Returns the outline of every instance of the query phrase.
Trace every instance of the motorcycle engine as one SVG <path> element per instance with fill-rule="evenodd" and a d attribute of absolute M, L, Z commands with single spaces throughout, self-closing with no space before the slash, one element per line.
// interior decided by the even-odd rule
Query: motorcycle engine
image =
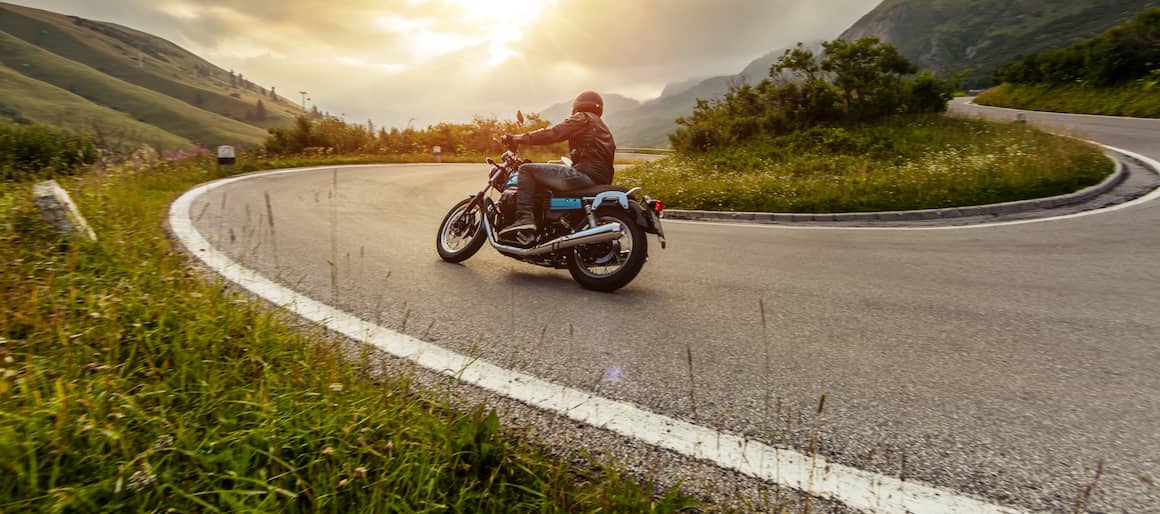
<path fill-rule="evenodd" d="M 497 207 L 501 215 L 497 230 L 501 230 L 511 223 L 515 219 L 516 199 L 518 188 L 517 186 L 508 186 L 501 195 L 497 203 Z"/>

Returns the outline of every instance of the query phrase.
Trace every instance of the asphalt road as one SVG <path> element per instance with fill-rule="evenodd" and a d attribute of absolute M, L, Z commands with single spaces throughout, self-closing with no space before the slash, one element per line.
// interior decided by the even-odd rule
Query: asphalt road
<path fill-rule="evenodd" d="M 436 228 L 446 209 L 485 183 L 485 166 L 445 165 L 343 169 L 245 180 L 208 193 L 193 206 L 199 231 L 233 258 L 308 295 L 417 337 L 561 384 L 636 403 L 655 412 L 798 449 L 808 450 L 820 396 L 827 395 L 819 433 L 821 453 L 837 462 L 1037 510 L 1070 511 L 1102 461 L 1105 468 L 1090 502 L 1095 511 L 1160 512 L 1160 258 L 1160 202 L 1068 220 L 1010 226 L 938 231 L 811 230 L 668 222 L 669 249 L 661 251 L 653 238 L 650 261 L 634 283 L 614 295 L 581 290 L 567 274 L 511 261 L 486 248 L 462 266 L 440 262 L 433 248 Z M 1160 122 L 1038 114 L 1031 120 L 1160 159 Z M 954 111 L 1009 117 L 1009 112 L 975 108 L 956 102 Z"/>

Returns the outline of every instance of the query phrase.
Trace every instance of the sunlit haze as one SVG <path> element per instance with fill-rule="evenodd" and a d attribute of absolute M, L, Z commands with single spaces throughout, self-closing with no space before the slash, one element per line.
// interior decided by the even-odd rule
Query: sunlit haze
<path fill-rule="evenodd" d="M 311 103 L 333 114 L 389 126 L 424 125 L 440 121 L 465 121 L 476 115 L 510 116 L 516 109 L 536 112 L 586 89 L 620 93 L 643 101 L 658 96 L 666 83 L 739 72 L 750 61 L 770 51 L 803 41 L 833 38 L 877 4 L 878 0 L 793 1 L 789 0 L 645 0 L 627 3 L 608 0 L 169 0 L 15 0 L 19 4 L 125 25 L 166 38 L 227 69 L 235 69 L 257 83 L 285 92 L 310 91 Z"/>

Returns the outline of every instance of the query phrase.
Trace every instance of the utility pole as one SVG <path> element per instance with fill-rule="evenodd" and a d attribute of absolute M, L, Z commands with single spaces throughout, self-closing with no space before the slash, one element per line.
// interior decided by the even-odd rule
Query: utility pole
<path fill-rule="evenodd" d="M 299 92 L 302 96 L 302 106 L 304 111 L 308 110 L 306 105 L 307 99 L 306 95 L 310 94 L 306 91 L 301 91 Z"/>

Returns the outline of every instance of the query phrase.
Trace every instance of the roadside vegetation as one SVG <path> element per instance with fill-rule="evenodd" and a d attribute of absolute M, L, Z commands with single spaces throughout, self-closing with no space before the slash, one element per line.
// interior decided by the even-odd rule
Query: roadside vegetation
<path fill-rule="evenodd" d="M 367 356 L 352 358 L 318 330 L 299 327 L 276 312 L 194 272 L 161 228 L 170 202 L 193 185 L 219 176 L 208 156 L 111 169 L 63 179 L 99 236 L 100 242 L 62 241 L 43 224 L 31 202 L 28 181 L 0 182 L 0 289 L 5 300 L 0 309 L 0 476 L 0 511 L 174 511 L 485 512 L 675 512 L 691 503 L 676 491 L 662 492 L 619 475 L 613 467 L 596 469 L 557 463 L 482 407 L 465 411 L 450 408 L 445 396 L 414 388 L 406 376 L 367 376 Z M 246 157 L 239 169 L 333 163 L 332 158 L 287 161 Z"/>
<path fill-rule="evenodd" d="M 820 213 L 918 209 L 973 205 L 1028 199 L 1070 192 L 1098 182 L 1112 172 L 1113 164 L 1094 147 L 1020 125 L 1004 125 L 942 116 L 958 84 L 918 70 L 892 47 L 870 37 L 856 42 L 826 42 L 821 56 L 800 46 L 787 52 L 770 71 L 770 78 L 755 86 L 736 85 L 720 100 L 700 100 L 692 116 L 678 120 L 679 129 L 669 137 L 677 153 L 668 159 L 631 168 L 618 174 L 618 181 L 629 186 L 640 186 L 672 207 L 687 209 Z"/>
<path fill-rule="evenodd" d="M 536 114 L 517 113 L 516 120 L 500 120 L 495 118 L 478 116 L 470 123 L 440 123 L 421 129 L 376 128 L 369 120 L 366 125 L 351 123 L 332 117 L 298 117 L 292 127 L 271 129 L 264 148 L 267 153 L 275 155 L 322 153 L 330 155 L 379 155 L 395 157 L 406 155 L 425 155 L 429 160 L 433 147 L 440 147 L 444 158 L 471 157 L 473 162 L 481 162 L 480 156 L 499 156 L 504 150 L 498 140 L 504 133 L 521 133 L 549 127 L 549 122 Z M 551 155 L 553 159 L 567 154 L 567 146 L 563 144 L 528 148 L 527 151 Z"/>
<path fill-rule="evenodd" d="M 1077 43 L 1065 48 L 1033 54 L 1004 66 L 995 73 L 995 82 L 1002 84 L 979 95 L 974 102 L 985 105 L 1045 111 L 1158 118 L 1160 114 L 1160 8 L 1152 8 L 1140 13 L 1134 20 L 1113 28 L 1094 38 Z"/>
<path fill-rule="evenodd" d="M 48 127 L 28 125 L 13 125 L 0 123 L 0 181 L 28 180 L 82 172 L 97 161 L 98 150 L 91 140 L 85 136 L 72 134 Z"/>

